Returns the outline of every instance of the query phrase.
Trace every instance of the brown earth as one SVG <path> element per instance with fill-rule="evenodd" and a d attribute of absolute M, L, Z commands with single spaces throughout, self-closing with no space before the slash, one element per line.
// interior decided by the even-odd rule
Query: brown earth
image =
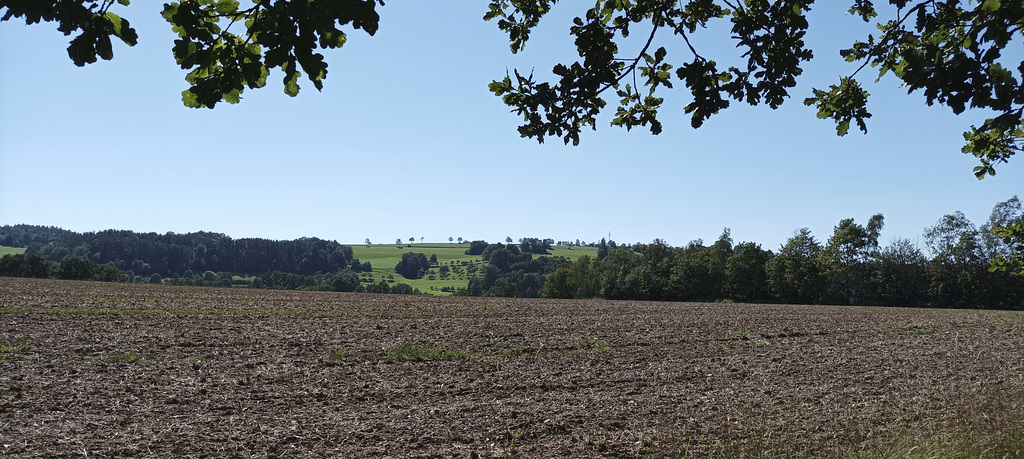
<path fill-rule="evenodd" d="M 1024 313 L 890 308 L 456 298 L 218 289 L 0 278 L 0 456 L 33 457 L 526 457 L 837 456 L 907 431 L 972 431 L 1002 428 L 1008 413 L 1024 412 Z"/>

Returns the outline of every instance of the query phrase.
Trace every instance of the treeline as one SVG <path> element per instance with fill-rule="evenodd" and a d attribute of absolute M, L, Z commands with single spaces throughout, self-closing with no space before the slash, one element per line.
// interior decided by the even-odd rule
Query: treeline
<path fill-rule="evenodd" d="M 482 259 L 486 262 L 481 273 L 470 278 L 465 293 L 471 296 L 485 296 L 522 297 L 526 298 L 539 297 L 544 286 L 545 277 L 557 268 L 558 260 L 552 257 L 544 257 L 534 258 L 532 252 L 523 249 L 547 252 L 551 245 L 534 245 L 533 239 L 520 245 L 489 244 L 480 253 Z"/>
<path fill-rule="evenodd" d="M 17 247 L 41 246 L 56 241 L 60 241 L 76 234 L 70 231 L 55 227 L 48 227 L 31 225 L 0 226 L 0 246 Z"/>
<path fill-rule="evenodd" d="M 18 254 L 10 255 L 0 256 L 0 277 L 51 278 L 69 280 L 91 280 L 109 282 L 131 282 L 132 278 L 129 274 L 111 265 L 99 265 L 85 258 L 72 256 L 66 257 L 59 262 L 50 261 L 37 254 L 31 255 Z"/>
<path fill-rule="evenodd" d="M 520 252 L 538 255 L 548 255 L 551 248 L 555 240 L 548 238 L 543 239 L 537 238 L 520 238 L 518 246 Z M 470 243 L 470 248 L 465 251 L 465 255 L 483 255 L 486 248 L 493 246 L 484 240 L 475 240 Z M 508 248 L 513 246 L 511 237 L 507 237 Z M 493 245 L 505 247 L 505 245 L 499 243 Z"/>
<path fill-rule="evenodd" d="M 878 242 L 885 219 L 875 214 L 863 226 L 848 218 L 840 221 L 827 241 L 821 242 L 807 229 L 798 230 L 776 253 L 752 242 L 734 243 L 728 229 L 710 246 L 699 240 L 674 248 L 659 240 L 649 244 L 620 245 L 601 239 L 595 259 L 585 255 L 574 260 L 545 256 L 555 242 L 551 239 L 523 238 L 518 245 L 473 241 L 466 253 L 481 256 L 482 268 L 473 262 L 466 267 L 467 287 L 441 289 L 459 295 L 519 297 L 594 298 L 666 301 L 722 301 L 1024 309 L 1024 273 L 991 269 L 993 260 L 1010 260 L 1024 251 L 1018 242 L 996 236 L 996 229 L 1024 221 L 1024 209 L 1017 197 L 996 205 L 986 223 L 978 228 L 959 212 L 944 217 L 923 232 L 924 247 L 900 238 L 883 247 Z M 0 227 L 2 245 L 29 246 L 25 254 L 0 257 L 0 276 L 161 283 L 184 285 L 409 294 L 421 293 L 407 284 L 395 282 L 393 275 L 375 282 L 370 264 L 353 258 L 351 247 L 315 238 L 281 241 L 230 238 L 219 233 L 159 234 L 115 230 L 81 234 L 55 228 L 21 225 Z M 436 257 L 408 251 L 394 269 L 409 280 L 433 274 L 434 267 L 443 280 L 462 267 L 438 264 Z"/>
<path fill-rule="evenodd" d="M 280 241 L 256 238 L 233 239 L 221 233 L 201 232 L 182 234 L 171 233 L 161 234 L 114 230 L 80 233 L 40 226 L 17 225 L 0 227 L 0 245 L 19 247 L 27 247 L 26 255 L 39 255 L 48 260 L 58 262 L 69 256 L 85 258 L 97 264 L 109 264 L 121 270 L 144 276 L 155 274 L 165 277 L 183 276 L 188 272 L 229 272 L 240 275 L 256 275 L 276 271 L 306 275 L 334 272 L 348 268 L 358 272 L 371 270 L 372 266 L 353 258 L 352 248 L 335 242 L 314 238 L 304 238 L 288 241 Z"/>
<path fill-rule="evenodd" d="M 207 232 L 180 234 L 171 233 L 161 234 L 114 230 L 80 233 L 49 227 L 26 225 L 0 226 L 0 245 L 27 248 L 24 254 L 3 256 L 0 260 L 0 276 L 46 278 L 200 286 L 385 293 L 417 294 L 422 293 L 408 285 L 385 280 L 375 283 L 359 278 L 362 274 L 372 272 L 372 264 L 354 258 L 352 248 L 335 242 L 314 238 L 281 241 L 253 238 L 235 240 L 223 234 Z"/>
<path fill-rule="evenodd" d="M 733 243 L 728 229 L 710 246 L 698 240 L 680 248 L 673 248 L 660 241 L 626 248 L 601 240 L 596 260 L 585 255 L 572 262 L 562 259 L 555 270 L 546 276 L 541 296 L 555 298 L 595 298 L 643 300 L 771 302 L 816 304 L 913 306 L 1024 309 L 1024 276 L 990 269 L 990 262 L 1001 255 L 1006 257 L 1018 249 L 992 234 L 991 228 L 1022 218 L 1021 203 L 1016 197 L 996 206 L 988 222 L 979 229 L 960 212 L 945 216 L 922 234 L 931 258 L 917 245 L 906 239 L 898 239 L 881 248 L 878 239 L 885 220 L 882 215 L 874 215 L 864 226 L 851 219 L 842 220 L 823 244 L 806 229 L 801 229 L 775 253 L 751 242 Z"/>
<path fill-rule="evenodd" d="M 29 255 L 17 254 L 0 257 L 0 277 L 50 278 L 54 279 L 133 283 L 146 283 L 191 286 L 216 287 L 243 287 L 286 290 L 303 290 L 394 294 L 422 294 L 419 290 L 403 283 L 391 283 L 383 279 L 378 283 L 362 283 L 358 273 L 350 269 L 324 274 L 318 273 L 310 276 L 274 271 L 246 278 L 239 277 L 227 272 L 206 271 L 201 273 L 186 272 L 183 276 L 176 274 L 169 278 L 164 278 L 156 273 L 147 276 L 135 275 L 130 271 L 122 271 L 110 264 L 99 265 L 86 258 L 74 256 L 66 257 L 58 263 L 48 260 L 37 254 Z"/>

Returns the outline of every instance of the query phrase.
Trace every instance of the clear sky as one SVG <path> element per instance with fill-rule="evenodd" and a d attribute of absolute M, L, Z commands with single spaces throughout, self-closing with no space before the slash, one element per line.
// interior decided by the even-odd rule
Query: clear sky
<path fill-rule="evenodd" d="M 815 9 L 807 41 L 819 59 L 807 65 L 792 98 L 779 110 L 735 104 L 694 131 L 682 111 L 687 97 L 677 88 L 662 107 L 663 134 L 609 127 L 610 114 L 574 148 L 552 138 L 542 145 L 517 135 L 519 120 L 486 86 L 512 68 L 546 74 L 557 60 L 574 57 L 567 21 L 591 2 L 564 2 L 534 35 L 524 54 L 511 55 L 505 34 L 483 19 L 485 1 L 448 0 L 427 2 L 386 2 L 377 36 L 354 31 L 343 49 L 326 53 L 330 73 L 320 94 L 307 81 L 296 99 L 282 93 L 279 72 L 265 89 L 245 92 L 242 103 L 199 110 L 182 107 L 179 93 L 188 87 L 169 50 L 175 37 L 159 15 L 161 2 L 138 2 L 115 11 L 132 21 L 141 36 L 135 48 L 115 43 L 115 59 L 75 68 L 65 52 L 68 40 L 51 24 L 0 23 L 0 224 L 39 224 L 79 231 L 123 229 L 145 232 L 217 231 L 231 236 L 282 239 L 313 236 L 349 243 L 392 243 L 396 238 L 446 242 L 449 236 L 502 242 L 506 236 L 593 241 L 609 235 L 618 242 L 648 242 L 657 237 L 677 246 L 699 238 L 710 244 L 728 226 L 735 241 L 754 241 L 773 251 L 802 226 L 824 242 L 841 219 L 852 218 L 863 224 L 876 212 L 886 216 L 883 244 L 898 236 L 918 240 L 924 228 L 958 209 L 980 226 L 996 203 L 1024 193 L 1024 156 L 998 167 L 998 175 L 979 182 L 971 173 L 977 159 L 960 153 L 963 131 L 984 119 L 984 112 L 956 116 L 944 107 L 926 107 L 922 94 L 907 95 L 891 77 L 875 85 L 869 68 L 861 77 L 871 95 L 869 133 L 836 137 L 833 122 L 816 119 L 814 109 L 801 105 L 813 87 L 824 87 L 855 70 L 836 51 L 872 29 L 843 12 L 850 2 L 824 2 Z M 696 38 L 701 53 L 725 62 L 737 53 L 719 29 Z M 692 57 L 667 34 L 661 37 L 677 64 Z"/>

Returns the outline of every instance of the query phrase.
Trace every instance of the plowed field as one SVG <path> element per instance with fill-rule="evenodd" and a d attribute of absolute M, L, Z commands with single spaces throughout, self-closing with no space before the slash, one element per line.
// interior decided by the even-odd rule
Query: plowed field
<path fill-rule="evenodd" d="M 0 455 L 23 457 L 528 457 L 835 456 L 911 432 L 969 432 L 1005 426 L 1004 414 L 1024 412 L 1024 314 L 1003 312 L 850 307 L 455 298 L 242 290 L 28 280 L 0 278 Z"/>

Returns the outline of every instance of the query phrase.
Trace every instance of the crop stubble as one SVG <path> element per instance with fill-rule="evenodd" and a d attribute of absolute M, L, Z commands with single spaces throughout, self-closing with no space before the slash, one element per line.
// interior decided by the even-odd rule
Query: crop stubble
<path fill-rule="evenodd" d="M 1012 420 L 977 414 L 1019 412 L 1024 385 L 1024 315 L 1004 312 L 887 308 L 416 297 L 149 286 L 0 278 L 0 455 L 24 457 L 109 457 L 608 456 L 755 455 L 759 454 L 829 456 L 909 431 L 971 431 L 1000 428 Z M 412 355 L 391 353 L 400 346 L 424 352 Z"/>

